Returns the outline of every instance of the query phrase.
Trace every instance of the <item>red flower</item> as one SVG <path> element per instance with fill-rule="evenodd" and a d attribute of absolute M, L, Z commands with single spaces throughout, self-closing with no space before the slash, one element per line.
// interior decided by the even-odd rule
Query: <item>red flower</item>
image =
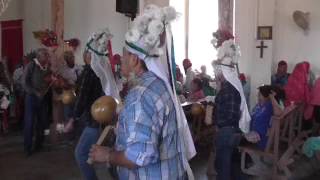
<path fill-rule="evenodd" d="M 49 47 L 57 47 L 58 45 L 57 40 L 57 36 L 55 32 L 53 31 L 49 31 L 51 30 L 47 29 L 43 31 L 37 31 L 33 32 L 34 37 L 40 41 L 44 46 Z"/>

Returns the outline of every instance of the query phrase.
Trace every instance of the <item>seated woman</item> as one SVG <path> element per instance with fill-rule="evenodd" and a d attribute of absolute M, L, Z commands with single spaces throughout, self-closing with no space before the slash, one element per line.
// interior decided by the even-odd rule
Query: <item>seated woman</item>
<path fill-rule="evenodd" d="M 260 139 L 257 144 L 258 148 L 264 150 L 266 146 L 268 138 L 267 135 L 267 131 L 270 126 L 270 121 L 272 116 L 279 116 L 282 114 L 282 110 L 279 105 L 280 99 L 284 98 L 282 97 L 280 92 L 278 95 L 274 92 L 277 91 L 274 87 L 267 85 L 265 85 L 258 88 L 259 92 L 258 93 L 258 102 L 256 106 L 254 108 L 251 115 L 252 120 L 251 121 L 251 131 L 256 132 L 260 137 Z"/>
<path fill-rule="evenodd" d="M 205 96 L 215 96 L 216 94 L 216 90 L 212 87 L 210 85 L 210 79 L 206 78 L 202 78 L 203 86 L 203 92 Z"/>
<path fill-rule="evenodd" d="M 180 103 L 182 103 L 186 102 L 186 99 L 184 95 L 184 92 L 182 83 L 180 81 L 176 81 L 176 89 L 177 95 L 180 101 Z"/>
<path fill-rule="evenodd" d="M 194 101 L 194 102 L 199 100 L 205 98 L 204 91 L 203 93 L 202 86 L 203 88 L 202 81 L 198 78 L 196 78 L 192 81 L 191 86 L 191 92 L 188 97 L 189 102 L 190 101 Z"/>
<path fill-rule="evenodd" d="M 288 106 L 293 103 L 298 104 L 302 103 L 303 104 L 304 104 L 306 108 L 310 103 L 311 94 L 310 91 L 310 87 L 311 87 L 309 82 L 311 73 L 310 68 L 310 64 L 307 62 L 301 62 L 296 65 L 292 73 L 289 77 L 288 82 L 286 86 L 284 86 L 286 97 L 285 105 Z M 304 116 L 305 119 L 308 120 L 312 118 L 312 111 L 307 111 L 310 109 L 305 109 Z"/>

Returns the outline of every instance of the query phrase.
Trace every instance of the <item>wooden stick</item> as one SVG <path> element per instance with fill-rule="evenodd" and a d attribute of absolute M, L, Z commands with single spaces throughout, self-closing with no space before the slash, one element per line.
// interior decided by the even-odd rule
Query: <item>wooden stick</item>
<path fill-rule="evenodd" d="M 101 145 L 109 132 L 111 130 L 115 127 L 111 126 L 106 126 L 102 133 L 101 134 L 96 144 L 99 145 Z M 93 160 L 90 158 L 88 158 L 87 163 L 89 164 L 93 164 Z"/>

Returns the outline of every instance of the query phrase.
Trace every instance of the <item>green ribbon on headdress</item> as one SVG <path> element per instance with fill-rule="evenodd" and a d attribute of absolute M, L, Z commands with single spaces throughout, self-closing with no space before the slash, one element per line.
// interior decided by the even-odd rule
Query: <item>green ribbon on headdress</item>
<path fill-rule="evenodd" d="M 93 37 L 86 45 L 87 48 L 92 51 L 96 54 L 100 56 L 107 56 L 110 54 L 108 53 L 102 53 L 98 51 L 91 47 L 91 45 L 94 40 Z M 105 33 L 101 33 L 97 39 L 100 39 L 103 35 Z"/>
<path fill-rule="evenodd" d="M 127 41 L 125 41 L 125 44 L 131 48 L 145 55 L 147 56 L 145 57 L 159 57 L 159 55 L 151 55 L 146 51 L 142 48 L 134 44 Z"/>

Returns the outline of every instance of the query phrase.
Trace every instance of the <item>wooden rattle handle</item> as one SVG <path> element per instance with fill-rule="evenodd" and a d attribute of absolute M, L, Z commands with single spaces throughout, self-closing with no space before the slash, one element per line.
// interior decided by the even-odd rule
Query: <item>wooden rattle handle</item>
<path fill-rule="evenodd" d="M 101 134 L 96 144 L 99 145 L 101 145 L 106 137 L 110 130 L 114 128 L 113 126 L 106 126 L 102 133 Z M 89 157 L 87 161 L 87 163 L 91 165 L 92 163 L 93 165 L 93 160 Z"/>

